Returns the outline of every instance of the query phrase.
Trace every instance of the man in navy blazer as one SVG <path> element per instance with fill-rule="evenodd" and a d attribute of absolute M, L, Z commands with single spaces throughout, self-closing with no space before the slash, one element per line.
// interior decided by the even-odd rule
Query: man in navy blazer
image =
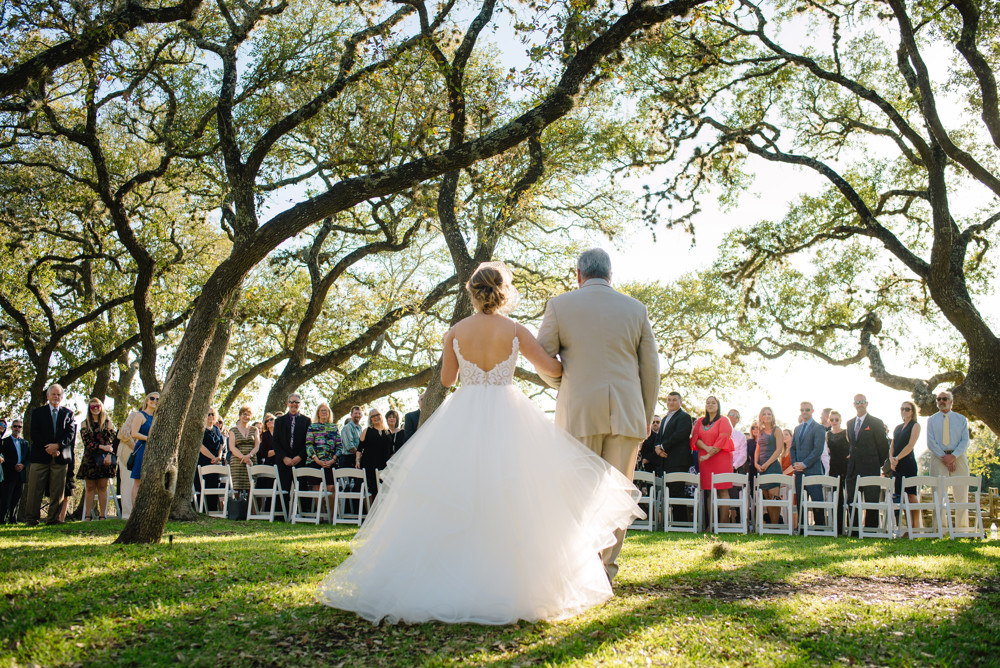
<path fill-rule="evenodd" d="M 0 444 L 0 455 L 3 459 L 3 480 L 0 484 L 0 523 L 15 523 L 16 509 L 21 496 L 23 485 L 27 480 L 29 460 L 29 448 L 28 443 L 22 436 L 22 420 L 15 418 L 11 425 L 11 435 L 4 438 Z"/>
<path fill-rule="evenodd" d="M 42 497 L 47 493 L 51 501 L 47 524 L 60 524 L 59 513 L 65 495 L 66 479 L 71 473 L 69 469 L 74 457 L 74 448 L 76 436 L 76 424 L 72 411 L 60 406 L 63 396 L 63 388 L 55 383 L 47 389 L 47 403 L 31 412 L 30 435 L 30 466 L 28 470 L 26 519 L 29 526 L 37 525 L 40 519 Z"/>
<path fill-rule="evenodd" d="M 790 451 L 790 456 L 795 477 L 796 495 L 801 498 L 803 477 L 809 475 L 822 475 L 824 471 L 821 457 L 824 451 L 826 432 L 822 425 L 813 419 L 813 405 L 809 402 L 801 402 L 800 407 L 801 422 L 794 431 Z M 806 492 L 812 501 L 822 501 L 822 487 L 817 485 L 806 486 Z M 813 511 L 816 524 L 825 524 L 825 512 L 819 508 Z M 808 517 L 801 517 L 802 523 L 808 522 Z"/>

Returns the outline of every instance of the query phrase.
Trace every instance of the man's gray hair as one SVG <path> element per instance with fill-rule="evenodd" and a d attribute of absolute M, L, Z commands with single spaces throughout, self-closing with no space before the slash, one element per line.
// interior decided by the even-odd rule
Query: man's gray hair
<path fill-rule="evenodd" d="M 943 390 L 938 393 L 938 395 L 943 394 L 947 396 L 949 400 L 953 401 L 954 400 L 954 396 L 952 392 L 948 390 Z"/>
<path fill-rule="evenodd" d="M 581 277 L 585 280 L 593 278 L 601 278 L 610 281 L 611 277 L 611 260 L 609 254 L 604 250 L 600 248 L 592 248 L 583 252 L 578 258 L 577 267 Z"/>

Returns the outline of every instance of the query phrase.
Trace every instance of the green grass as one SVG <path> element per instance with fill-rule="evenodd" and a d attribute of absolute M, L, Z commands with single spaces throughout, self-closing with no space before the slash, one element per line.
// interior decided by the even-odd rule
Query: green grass
<path fill-rule="evenodd" d="M 314 590 L 323 576 L 346 556 L 353 528 L 209 521 L 167 525 L 175 541 L 152 546 L 111 546 L 122 523 L 115 521 L 37 528 L 0 527 L 0 665 L 289 665 L 578 665 L 779 666 L 812 665 L 969 666 L 1000 665 L 1000 544 L 983 541 L 905 541 L 741 536 L 711 537 L 629 533 L 613 600 L 569 621 L 499 627 L 432 624 L 375 627 L 357 617 L 315 603 Z"/>

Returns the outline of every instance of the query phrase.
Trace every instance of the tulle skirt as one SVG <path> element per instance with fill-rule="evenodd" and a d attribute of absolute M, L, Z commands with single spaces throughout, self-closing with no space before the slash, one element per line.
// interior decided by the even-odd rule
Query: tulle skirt
<path fill-rule="evenodd" d="M 568 618 L 611 597 L 612 591 L 598 552 L 615 543 L 614 531 L 645 515 L 636 503 L 640 493 L 624 475 L 572 438 L 513 386 L 471 385 L 454 392 L 391 460 L 383 474 L 383 485 L 370 514 L 352 542 L 352 554 L 323 580 L 317 597 L 327 605 L 354 612 L 368 620 L 417 623 L 431 620 L 493 624 Z"/>

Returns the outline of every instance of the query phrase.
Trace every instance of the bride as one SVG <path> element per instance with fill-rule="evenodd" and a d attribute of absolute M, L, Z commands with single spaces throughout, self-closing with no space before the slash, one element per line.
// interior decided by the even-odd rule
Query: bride
<path fill-rule="evenodd" d="M 367 620 L 416 623 L 430 620 L 495 624 L 567 618 L 612 597 L 612 591 L 599 552 L 615 542 L 614 531 L 645 515 L 636 503 L 639 493 L 628 479 L 555 424 L 511 383 L 519 352 L 541 372 L 561 376 L 561 362 L 547 355 L 530 331 L 506 316 L 516 297 L 509 270 L 499 262 L 479 266 L 466 287 L 478 312 L 453 326 L 444 337 L 442 383 L 450 388 L 461 375 L 462 384 L 391 460 L 383 474 L 383 485 L 367 519 L 352 542 L 352 554 L 324 579 L 317 597 L 329 606 L 355 612 Z"/>

